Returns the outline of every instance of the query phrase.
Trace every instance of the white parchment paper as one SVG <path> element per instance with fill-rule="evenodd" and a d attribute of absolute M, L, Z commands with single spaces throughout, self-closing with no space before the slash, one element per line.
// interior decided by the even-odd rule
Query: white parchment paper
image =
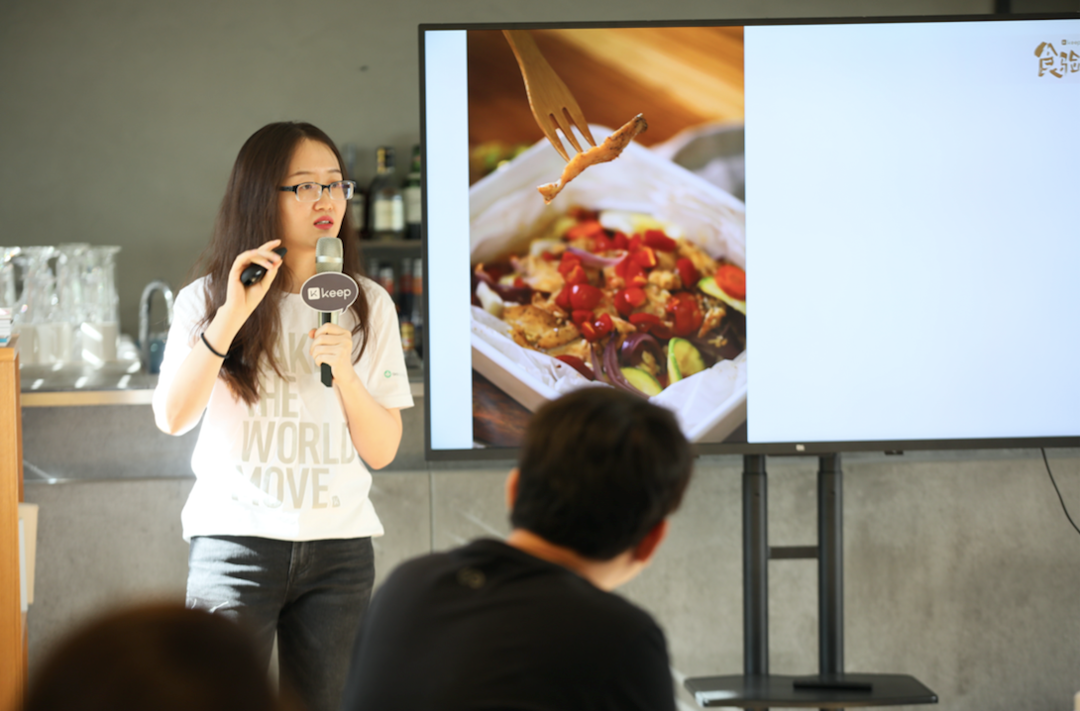
<path fill-rule="evenodd" d="M 529 239 L 575 204 L 592 209 L 616 209 L 647 213 L 682 230 L 683 235 L 715 258 L 724 258 L 745 268 L 745 204 L 681 167 L 633 143 L 613 162 L 592 166 L 570 183 L 550 205 L 546 205 L 535 187 L 558 178 L 564 162 L 545 140 L 532 147 L 507 166 L 474 185 L 470 192 L 472 264 L 492 260 L 512 250 L 523 250 Z M 551 356 L 518 346 L 509 336 L 509 325 L 481 309 L 472 307 L 472 339 L 475 367 L 529 409 L 571 390 L 595 384 Z M 674 411 L 689 439 L 696 441 L 720 441 L 745 421 L 747 353 L 743 353 L 734 360 L 718 362 L 712 367 L 672 385 L 650 400 Z M 610 129 L 593 126 L 594 137 L 609 135 Z"/>

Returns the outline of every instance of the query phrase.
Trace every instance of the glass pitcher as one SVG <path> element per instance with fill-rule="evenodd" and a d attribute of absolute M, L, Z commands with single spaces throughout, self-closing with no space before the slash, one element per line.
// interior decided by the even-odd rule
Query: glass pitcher
<path fill-rule="evenodd" d="M 82 359 L 93 366 L 116 360 L 119 335 L 119 314 L 115 272 L 115 258 L 120 246 L 90 246 L 87 251 L 87 257 L 84 286 L 86 302 L 85 320 L 81 323 Z"/>
<path fill-rule="evenodd" d="M 85 243 L 65 243 L 58 245 L 55 265 L 58 320 L 63 323 L 70 334 L 72 343 L 67 355 L 70 360 L 82 361 L 82 336 L 81 325 L 88 320 L 86 289 L 86 276 L 90 245 Z"/>
<path fill-rule="evenodd" d="M 20 247 L 0 247 L 0 307 L 11 308 L 13 315 L 18 302 L 18 291 L 15 258 L 19 253 Z"/>
<path fill-rule="evenodd" d="M 18 345 L 21 365 L 57 362 L 57 355 L 64 344 L 60 343 L 60 336 L 53 327 L 56 305 L 55 278 L 49 263 L 56 253 L 55 246 L 23 246 L 14 260 L 22 272 L 22 286 L 13 320 L 13 330 L 20 335 Z"/>
<path fill-rule="evenodd" d="M 12 319 L 17 307 L 18 291 L 14 258 L 18 253 L 19 247 L 0 247 L 0 345 L 5 345 L 12 333 Z"/>

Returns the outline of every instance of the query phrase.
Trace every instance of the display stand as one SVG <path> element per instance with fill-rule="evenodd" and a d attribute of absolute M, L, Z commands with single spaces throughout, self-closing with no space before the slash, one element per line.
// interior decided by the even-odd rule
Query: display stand
<path fill-rule="evenodd" d="M 27 644 L 25 616 L 22 610 L 20 571 L 18 506 L 23 497 L 22 448 L 19 365 L 14 340 L 0 348 L 0 708 L 19 708 L 26 683 L 27 657 Z"/>
<path fill-rule="evenodd" d="M 839 453 L 819 457 L 818 487 L 818 546 L 769 548 L 767 532 L 767 486 L 764 455 L 744 456 L 743 505 L 744 675 L 687 678 L 685 685 L 701 706 L 719 706 L 748 708 L 793 707 L 836 708 L 937 703 L 937 695 L 912 676 L 889 674 L 848 674 L 844 672 L 842 492 L 842 476 Z M 818 559 L 819 625 L 819 674 L 810 676 L 786 676 L 770 674 L 768 646 L 768 560 L 773 559 L 796 559 L 814 558 Z"/>

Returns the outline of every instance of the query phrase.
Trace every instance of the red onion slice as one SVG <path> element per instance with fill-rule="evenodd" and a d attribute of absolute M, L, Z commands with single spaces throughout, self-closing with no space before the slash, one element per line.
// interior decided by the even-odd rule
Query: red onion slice
<path fill-rule="evenodd" d="M 521 287 L 509 285 L 501 284 L 485 271 L 481 269 L 476 269 L 473 273 L 474 280 L 473 287 L 474 294 L 478 282 L 483 281 L 497 294 L 505 301 L 526 305 L 531 303 L 532 299 L 533 289 L 528 286 Z"/>
<path fill-rule="evenodd" d="M 590 365 L 597 381 L 608 383 L 610 382 L 607 378 L 601 365 L 601 359 L 597 351 L 597 347 L 595 343 L 591 343 L 590 346 Z"/>
<path fill-rule="evenodd" d="M 603 363 L 606 374 L 608 380 L 613 386 L 644 398 L 648 397 L 647 395 L 632 385 L 625 377 L 622 373 L 618 360 L 619 348 L 621 339 L 612 338 L 603 352 Z"/>
<path fill-rule="evenodd" d="M 585 266 L 602 268 L 607 267 L 612 267 L 619 263 L 626 255 L 625 251 L 618 251 L 618 256 L 614 257 L 606 257 L 595 254 L 586 250 L 574 247 L 568 247 L 566 251 L 571 254 L 579 258 Z"/>
<path fill-rule="evenodd" d="M 662 366 L 666 359 L 664 350 L 657 339 L 647 332 L 638 332 L 629 335 L 623 342 L 619 349 L 620 360 L 629 366 L 637 366 L 642 360 L 642 356 L 646 351 L 651 352 L 658 366 Z"/>

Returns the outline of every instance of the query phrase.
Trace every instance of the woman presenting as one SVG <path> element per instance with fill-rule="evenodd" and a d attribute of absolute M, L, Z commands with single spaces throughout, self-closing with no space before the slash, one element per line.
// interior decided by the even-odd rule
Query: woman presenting
<path fill-rule="evenodd" d="M 197 480 L 182 512 L 183 536 L 190 542 L 187 605 L 231 616 L 251 628 L 268 663 L 276 632 L 282 682 L 312 711 L 336 711 L 358 625 L 369 601 L 374 575 L 371 539 L 384 531 L 368 497 L 372 479 L 368 468 L 381 469 L 394 459 L 403 433 L 400 409 L 413 406 L 393 303 L 384 289 L 362 276 L 359 244 L 345 209 L 355 184 L 347 180 L 340 155 L 328 135 L 307 123 L 276 123 L 265 126 L 247 140 L 234 163 L 210 243 L 200 264 L 204 275 L 179 292 L 153 404 L 157 426 L 168 434 L 181 435 L 203 420 L 191 463 Z M 318 315 L 299 296 L 304 281 L 316 273 L 316 243 L 324 236 L 342 239 L 344 271 L 360 283 L 359 296 L 334 324 L 318 325 Z M 248 286 L 240 276 L 252 264 L 266 269 L 262 279 Z M 330 365 L 334 384 L 326 388 L 319 377 L 322 364 Z"/>

